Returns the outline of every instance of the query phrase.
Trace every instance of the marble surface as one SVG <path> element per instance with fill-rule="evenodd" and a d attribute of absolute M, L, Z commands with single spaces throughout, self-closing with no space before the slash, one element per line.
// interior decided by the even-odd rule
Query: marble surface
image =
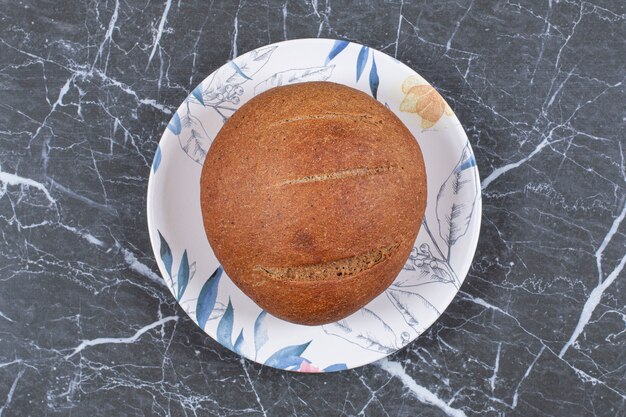
<path fill-rule="evenodd" d="M 626 159 L 625 120 L 626 3 L 617 0 L 567 1 L 348 2 L 314 1 L 110 1 L 2 1 L 0 19 L 0 415 L 149 416 L 621 416 L 626 415 Z M 474 147 L 482 177 L 484 214 L 481 239 L 471 273 L 447 312 L 422 337 L 388 359 L 356 370 L 326 375 L 301 375 L 282 372 L 242 360 L 202 333 L 180 309 L 160 278 L 148 241 L 145 212 L 147 178 L 157 143 L 173 111 L 201 79 L 232 57 L 259 46 L 284 39 L 315 36 L 350 39 L 387 52 L 418 71 L 441 91 L 465 126 Z"/>

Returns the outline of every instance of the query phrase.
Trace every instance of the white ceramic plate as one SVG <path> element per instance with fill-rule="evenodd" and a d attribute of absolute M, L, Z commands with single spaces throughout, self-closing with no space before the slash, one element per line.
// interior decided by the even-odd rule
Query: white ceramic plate
<path fill-rule="evenodd" d="M 305 372 L 327 372 L 358 367 L 384 357 L 408 344 L 434 323 L 455 296 L 469 269 L 478 240 L 481 215 L 481 196 L 478 172 L 471 147 L 459 121 L 438 93 L 412 69 L 383 53 L 355 43 L 323 39 L 301 39 L 266 46 L 240 56 L 220 68 L 198 85 L 177 110 L 162 137 L 154 159 L 148 187 L 147 208 L 150 239 L 162 275 L 179 304 L 204 331 L 225 347 L 251 360 L 280 369 Z M 267 314 L 237 288 L 223 271 L 213 253 L 204 232 L 200 207 L 199 188 L 202 163 L 213 139 L 229 116 L 254 95 L 276 86 L 307 81 L 333 81 L 367 92 L 391 109 L 409 128 L 421 146 L 427 170 L 428 194 L 426 217 L 407 263 L 390 288 L 355 314 L 333 324 L 309 327 L 289 323 Z"/>

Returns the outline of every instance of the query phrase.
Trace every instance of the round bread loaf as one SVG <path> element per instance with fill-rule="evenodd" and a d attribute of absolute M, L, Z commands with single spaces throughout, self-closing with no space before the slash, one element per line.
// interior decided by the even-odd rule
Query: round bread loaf
<path fill-rule="evenodd" d="M 255 97 L 240 108 L 225 124 L 211 145 L 203 166 L 201 181 L 201 206 L 206 234 L 218 260 L 236 285 L 262 308 L 277 317 L 300 324 L 317 325 L 339 320 L 358 310 L 386 289 L 401 270 L 410 253 L 423 219 L 426 201 L 426 175 L 421 150 L 411 133 L 393 113 L 368 95 L 348 87 L 328 82 L 310 82 L 274 88 Z"/>

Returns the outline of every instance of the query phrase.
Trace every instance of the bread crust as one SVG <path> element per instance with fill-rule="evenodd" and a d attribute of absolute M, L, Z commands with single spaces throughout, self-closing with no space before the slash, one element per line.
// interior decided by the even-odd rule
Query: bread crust
<path fill-rule="evenodd" d="M 210 244 L 226 272 L 237 286 L 260 306 L 275 316 L 291 322 L 310 325 L 326 324 L 345 317 L 361 308 L 387 288 L 401 270 L 410 253 L 423 219 L 426 202 L 426 174 L 421 151 L 412 134 L 392 112 L 366 94 L 342 85 L 326 82 L 311 82 L 274 88 L 257 96 L 241 107 L 225 124 L 211 145 L 203 166 L 200 196 L 204 227 Z"/>

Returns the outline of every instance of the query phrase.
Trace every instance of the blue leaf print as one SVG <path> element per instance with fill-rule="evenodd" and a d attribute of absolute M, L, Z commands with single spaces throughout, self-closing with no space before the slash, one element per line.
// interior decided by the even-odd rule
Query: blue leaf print
<path fill-rule="evenodd" d="M 282 369 L 298 369 L 304 360 L 301 356 L 302 354 L 307 348 L 311 342 L 310 340 L 309 342 L 299 345 L 288 346 L 279 350 L 272 355 L 265 361 L 265 365 L 271 366 Z"/>
<path fill-rule="evenodd" d="M 218 325 L 216 337 L 218 342 L 229 349 L 234 350 L 231 337 L 233 328 L 234 312 L 231 301 L 229 296 L 227 308 Z"/>
<path fill-rule="evenodd" d="M 366 64 L 368 57 L 369 53 L 369 49 L 367 46 L 363 46 L 360 51 L 357 59 L 356 70 L 356 81 L 358 82 L 362 74 Z"/>
<path fill-rule="evenodd" d="M 372 58 L 373 60 L 372 65 L 369 76 L 369 81 L 370 89 L 372 93 L 372 95 L 375 99 L 377 98 L 377 94 L 379 83 L 379 78 L 376 64 L 374 54 L 372 54 Z"/>
<path fill-rule="evenodd" d="M 160 240 L 160 256 L 168 274 L 171 280 L 171 271 L 173 259 L 171 250 L 167 242 L 159 231 L 158 232 Z"/>
<path fill-rule="evenodd" d="M 333 59 L 349 45 L 349 42 L 344 40 L 336 40 L 333 45 L 333 46 L 326 59 L 325 63 L 327 64 Z"/>
<path fill-rule="evenodd" d="M 177 277 L 178 281 L 178 295 L 177 300 L 180 301 L 189 281 L 189 264 L 188 260 L 187 251 L 185 250 L 182 257 Z"/>
<path fill-rule="evenodd" d="M 478 182 L 476 178 L 474 170 L 465 169 L 476 164 L 468 143 L 464 148 L 461 156 L 457 164 L 450 175 L 442 185 L 437 196 L 436 213 L 439 224 L 439 234 L 449 249 L 461 237 L 467 232 L 472 216 L 476 198 L 478 194 Z M 450 250 L 448 250 L 447 259 L 449 261 Z"/>
<path fill-rule="evenodd" d="M 235 342 L 234 347 L 234 351 L 240 354 L 242 354 L 242 348 L 244 344 L 243 329 L 242 329 L 239 334 Z"/>
<path fill-rule="evenodd" d="M 258 352 L 268 340 L 268 330 L 266 325 L 264 321 L 267 315 L 267 311 L 263 310 L 256 319 L 254 327 L 255 347 L 255 351 Z"/>
<path fill-rule="evenodd" d="M 476 166 L 476 161 L 474 155 L 470 155 L 468 159 L 464 160 L 461 165 L 457 166 L 455 169 L 455 173 L 457 173 L 469 168 Z"/>
<path fill-rule="evenodd" d="M 327 367 L 322 370 L 325 372 L 333 372 L 340 371 L 348 369 L 346 364 L 344 363 L 337 363 L 339 364 L 334 364 Z"/>
<path fill-rule="evenodd" d="M 156 150 L 152 165 L 153 173 L 157 173 L 155 172 L 157 171 L 161 161 L 161 150 L 160 146 L 157 146 L 157 150 Z"/>
<path fill-rule="evenodd" d="M 231 66 L 234 68 L 235 72 L 245 79 L 247 80 L 251 80 L 252 78 L 245 74 L 241 69 L 234 61 L 230 61 Z"/>
<path fill-rule="evenodd" d="M 204 100 L 202 94 L 202 84 L 200 84 L 192 91 L 192 95 L 198 100 L 200 104 L 205 105 Z"/>
<path fill-rule="evenodd" d="M 179 135 L 181 132 L 181 121 L 179 116 L 176 112 L 170 121 L 167 127 L 176 135 Z"/>
<path fill-rule="evenodd" d="M 281 358 L 277 365 L 273 365 L 279 369 L 292 370 L 298 370 L 302 365 L 305 359 L 299 356 L 289 356 Z"/>
<path fill-rule="evenodd" d="M 203 286 L 198 297 L 196 309 L 196 315 L 199 326 L 204 329 L 205 326 L 215 306 L 219 282 L 223 272 L 223 268 L 219 266 Z"/>

